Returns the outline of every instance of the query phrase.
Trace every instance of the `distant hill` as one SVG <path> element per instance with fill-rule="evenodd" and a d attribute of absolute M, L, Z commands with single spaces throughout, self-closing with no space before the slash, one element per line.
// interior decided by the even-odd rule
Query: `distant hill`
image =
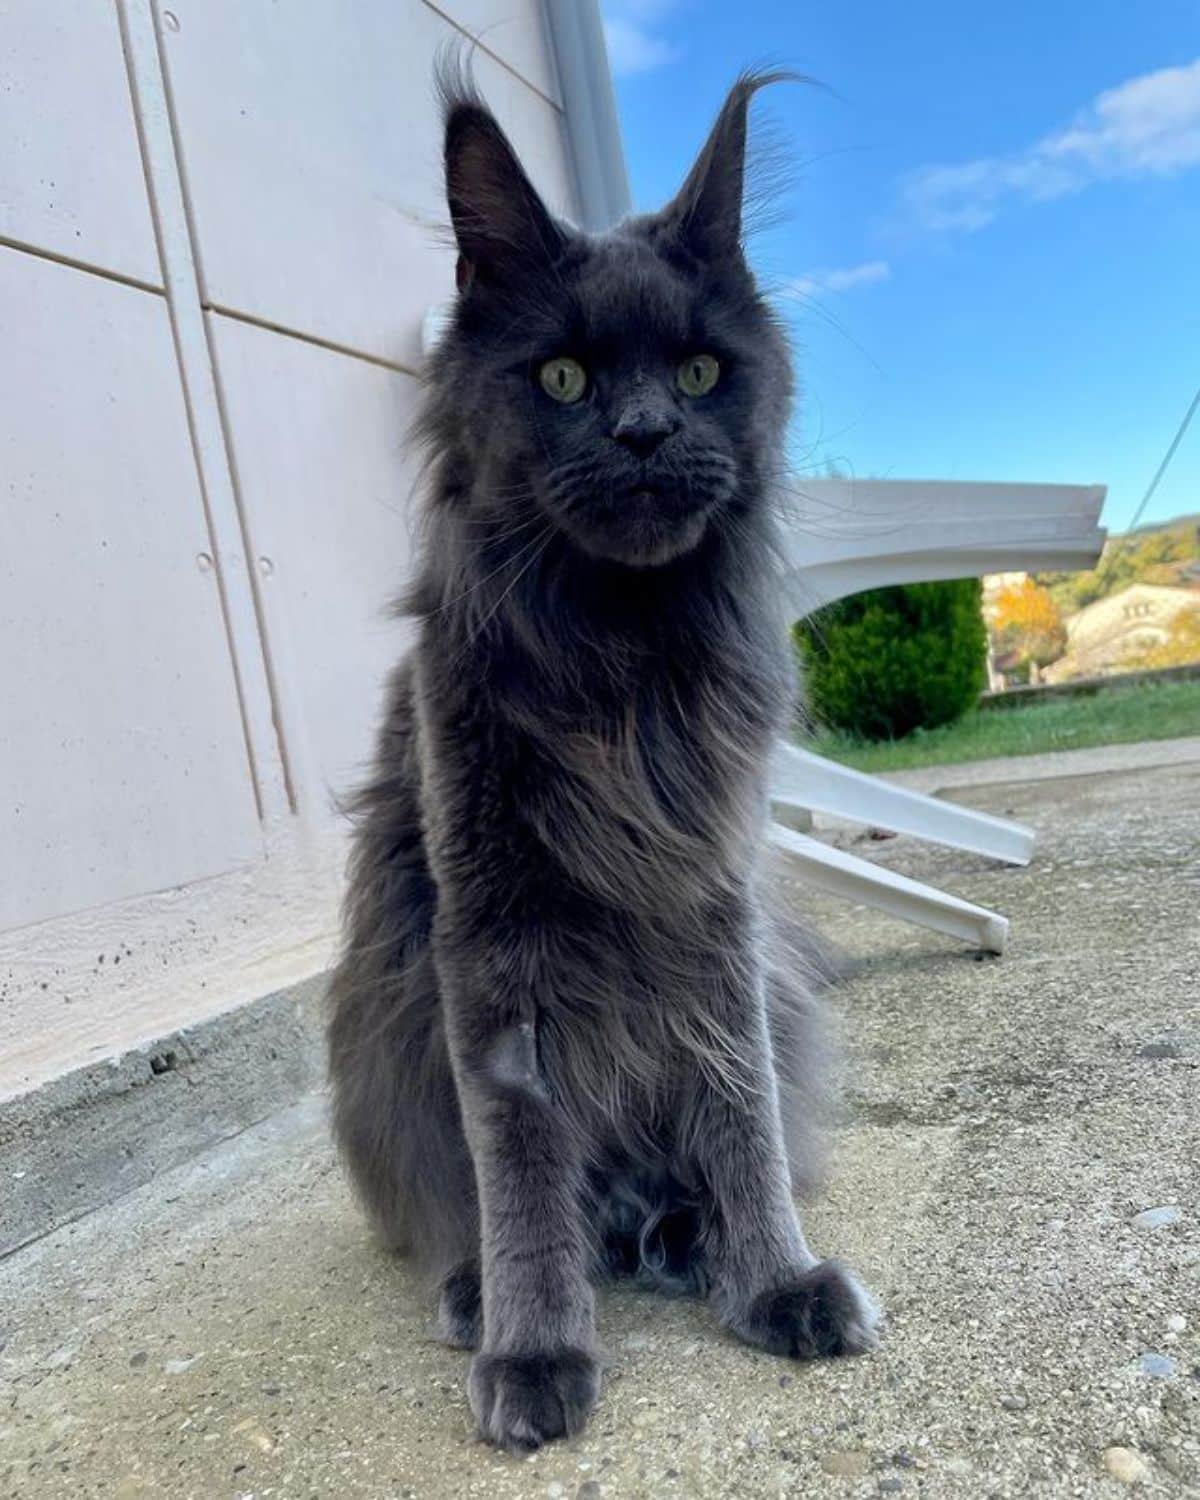
<path fill-rule="evenodd" d="M 1152 523 L 1109 538 L 1097 568 L 1083 573 L 1048 573 L 1037 575 L 1037 581 L 1049 590 L 1065 619 L 1093 602 L 1110 597 L 1137 582 L 1200 589 L 1200 512 L 1159 523 Z"/>
<path fill-rule="evenodd" d="M 1123 538 L 1138 537 L 1166 530 L 1170 531 L 1180 527 L 1190 526 L 1196 528 L 1200 528 L 1200 511 L 1172 518 L 1165 521 L 1144 523 L 1140 526 L 1128 532 L 1119 535 Z"/>

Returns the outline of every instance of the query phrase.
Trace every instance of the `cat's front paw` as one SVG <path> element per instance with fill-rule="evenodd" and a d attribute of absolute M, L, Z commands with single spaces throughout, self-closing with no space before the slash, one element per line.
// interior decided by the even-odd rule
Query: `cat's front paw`
<path fill-rule="evenodd" d="M 775 1288 L 759 1294 L 746 1309 L 730 1321 L 735 1331 L 748 1341 L 778 1355 L 798 1359 L 861 1354 L 872 1350 L 878 1342 L 879 1311 L 869 1295 L 848 1270 L 833 1260 L 826 1260 Z"/>
<path fill-rule="evenodd" d="M 582 1349 L 564 1348 L 553 1352 L 529 1355 L 478 1353 L 472 1362 L 468 1387 L 470 1403 L 483 1437 L 510 1451 L 528 1452 L 551 1440 L 580 1432 L 598 1396 L 600 1381 L 598 1362 Z"/>

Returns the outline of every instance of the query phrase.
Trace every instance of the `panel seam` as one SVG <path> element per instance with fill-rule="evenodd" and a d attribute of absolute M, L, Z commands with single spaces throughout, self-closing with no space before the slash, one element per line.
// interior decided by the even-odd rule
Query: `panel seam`
<path fill-rule="evenodd" d="M 0 234 L 0 247 L 87 274 L 139 291 L 162 297 L 166 295 L 164 287 L 113 269 L 88 262 L 45 247 Z"/>
<path fill-rule="evenodd" d="M 248 325 L 375 366 L 395 373 L 418 378 L 420 373 L 416 368 L 321 336 L 217 303 L 206 302 L 201 304 L 204 311 L 226 319 Z"/>
<path fill-rule="evenodd" d="M 565 115 L 565 104 L 557 101 L 547 94 L 514 66 L 485 43 L 480 35 L 470 31 L 432 0 L 422 0 L 423 4 L 473 46 L 477 48 L 561 115 Z"/>
<path fill-rule="evenodd" d="M 280 813 L 298 808 L 272 675 L 258 584 L 250 563 L 251 547 L 222 413 L 202 300 L 201 270 L 187 198 L 173 102 L 152 0 L 118 0 L 117 10 L 143 170 L 164 281 L 165 294 L 191 446 L 212 550 L 226 640 L 243 730 L 250 775 L 260 823 Z M 173 176 L 179 199 L 178 245 L 169 245 L 164 220 L 172 206 L 163 202 L 158 174 Z M 161 120 L 150 119 L 142 70 L 153 70 L 152 94 L 161 90 Z M 197 322 L 192 339 L 185 340 L 180 320 L 193 314 Z M 234 516 L 218 518 L 223 485 Z M 130 15 L 137 11 L 141 47 L 134 46 Z M 149 144 L 152 130 L 162 159 L 158 161 Z M 201 435 L 201 422 L 207 427 L 207 443 Z"/>

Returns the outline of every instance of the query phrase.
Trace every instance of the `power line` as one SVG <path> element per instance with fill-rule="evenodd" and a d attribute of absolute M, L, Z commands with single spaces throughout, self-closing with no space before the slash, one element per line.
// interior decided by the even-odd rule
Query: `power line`
<path fill-rule="evenodd" d="M 1131 532 L 1135 529 L 1150 500 L 1154 494 L 1174 455 L 1200 403 L 1200 388 L 1198 388 L 1184 416 L 1180 425 L 1148 487 L 1127 530 Z"/>

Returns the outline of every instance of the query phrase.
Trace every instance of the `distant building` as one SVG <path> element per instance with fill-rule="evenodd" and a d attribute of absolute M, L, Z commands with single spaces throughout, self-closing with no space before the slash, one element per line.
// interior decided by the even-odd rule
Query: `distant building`
<path fill-rule="evenodd" d="M 1130 657 L 1165 643 L 1174 620 L 1185 611 L 1200 611 L 1200 590 L 1136 582 L 1117 594 L 1094 602 L 1066 619 L 1067 647 L 1064 656 L 1045 668 L 1040 676 L 1048 682 L 1105 674 L 1127 668 Z"/>

